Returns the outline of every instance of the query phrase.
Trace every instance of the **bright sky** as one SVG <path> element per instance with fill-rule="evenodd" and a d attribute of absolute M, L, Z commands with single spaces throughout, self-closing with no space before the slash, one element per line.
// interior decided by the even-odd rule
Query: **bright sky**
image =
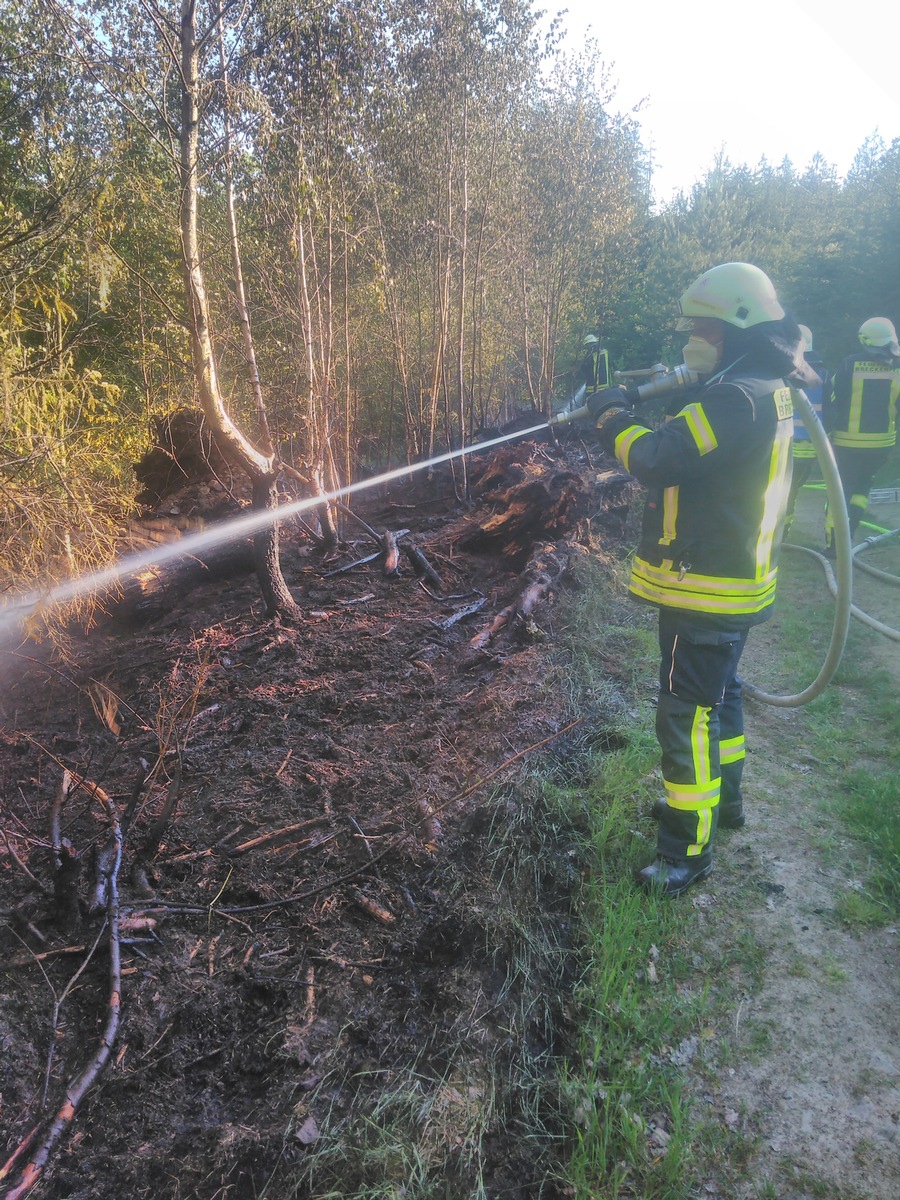
<path fill-rule="evenodd" d="M 876 130 L 887 144 L 900 135 L 900 4 L 890 0 L 859 8 L 848 0 L 754 0 L 740 5 L 704 0 L 679 4 L 666 0 L 634 0 L 603 5 L 599 0 L 561 0 L 545 4 L 547 9 L 568 8 L 563 24 L 572 39 L 580 39 L 589 25 L 618 86 L 616 102 L 626 112 L 646 98 L 638 116 L 645 145 L 652 149 L 655 199 L 663 203 L 701 178 L 721 150 L 733 164 L 755 166 L 763 156 L 774 166 L 786 156 L 802 170 L 817 151 L 844 176 L 862 142 Z"/>

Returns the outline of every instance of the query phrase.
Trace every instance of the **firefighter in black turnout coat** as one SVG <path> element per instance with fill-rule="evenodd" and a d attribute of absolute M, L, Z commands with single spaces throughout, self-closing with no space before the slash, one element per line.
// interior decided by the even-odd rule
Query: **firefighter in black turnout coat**
<path fill-rule="evenodd" d="M 744 824 L 741 781 L 745 753 L 740 680 L 736 672 L 750 628 L 768 618 L 775 597 L 778 554 L 790 481 L 793 421 L 790 382 L 800 387 L 813 381 L 803 360 L 800 327 L 784 310 L 767 275 L 749 263 L 727 263 L 705 272 L 681 296 L 679 328 L 691 333 L 684 349 L 684 365 L 699 374 L 699 384 L 679 400 L 677 410 L 655 431 L 630 409 L 624 389 L 610 388 L 588 402 L 603 447 L 648 489 L 641 539 L 632 570 L 630 593 L 659 609 L 660 689 L 656 724 L 666 796 L 653 807 L 659 822 L 657 858 L 637 875 L 641 884 L 675 896 L 710 873 L 716 827 L 737 828 Z"/>
<path fill-rule="evenodd" d="M 866 514 L 873 478 L 889 457 L 896 443 L 897 414 L 900 403 L 900 346 L 893 323 L 886 317 L 875 317 L 865 321 L 857 333 L 863 350 L 847 357 L 840 364 L 833 380 L 834 419 L 831 436 L 847 506 L 852 537 Z M 830 512 L 826 515 L 826 555 L 834 556 L 833 518 Z"/>

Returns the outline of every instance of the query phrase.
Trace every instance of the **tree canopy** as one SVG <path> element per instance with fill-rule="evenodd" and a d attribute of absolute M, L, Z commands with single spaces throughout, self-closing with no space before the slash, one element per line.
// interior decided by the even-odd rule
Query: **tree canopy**
<path fill-rule="evenodd" d="M 391 467 L 472 437 L 477 428 L 507 419 L 523 406 L 544 414 L 568 395 L 584 334 L 599 333 L 620 369 L 679 360 L 672 329 L 675 299 L 696 274 L 718 262 L 745 258 L 764 268 L 830 365 L 854 347 L 858 325 L 871 314 L 900 318 L 900 144 L 868 139 L 844 180 L 821 156 L 805 166 L 735 165 L 723 157 L 691 191 L 656 213 L 651 205 L 649 160 L 637 121 L 615 114 L 613 83 L 595 43 L 564 55 L 557 23 L 546 26 L 530 0 L 317 0 L 301 6 L 270 0 L 243 6 L 219 0 L 0 0 L 0 358 L 4 411 L 0 466 L 3 512 L 0 566 L 6 578 L 72 571 L 107 553 L 110 530 L 131 501 L 131 462 L 150 437 L 151 418 L 198 399 L 184 286 L 179 149 L 183 117 L 176 45 L 188 14 L 198 28 L 197 238 L 209 312 L 210 347 L 224 403 L 240 427 L 253 429 L 263 399 L 274 444 L 328 486 L 339 486 L 362 468 Z M 241 322 L 252 324 L 255 359 L 251 372 Z M 240 238 L 241 297 L 236 297 L 233 239 Z"/>

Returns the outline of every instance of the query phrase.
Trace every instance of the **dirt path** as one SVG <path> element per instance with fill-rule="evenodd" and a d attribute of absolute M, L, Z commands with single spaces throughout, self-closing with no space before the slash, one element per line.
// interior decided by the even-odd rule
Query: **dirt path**
<path fill-rule="evenodd" d="M 829 797 L 820 766 L 805 745 L 801 713 L 751 702 L 746 707 L 748 753 L 746 829 L 722 844 L 717 874 L 730 874 L 733 887 L 750 875 L 767 895 L 764 908 L 752 915 L 754 935 L 765 954 L 765 979 L 761 990 L 742 999 L 735 1019 L 735 1044 L 753 1046 L 720 1081 L 719 1102 L 738 1116 L 740 1129 L 759 1138 L 752 1161 L 753 1189 L 741 1194 L 799 1200 L 814 1196 L 895 1200 L 900 1192 L 900 1006 L 897 1002 L 899 929 L 895 926 L 871 930 L 847 928 L 834 916 L 835 902 L 866 870 L 861 851 L 849 842 L 841 822 L 827 811 Z M 744 675 L 766 688 L 782 650 L 775 623 L 754 633 L 744 663 Z M 858 576 L 854 594 L 859 605 L 888 622 L 897 611 L 896 592 Z M 864 642 L 874 667 L 889 671 L 900 696 L 900 645 L 872 632 Z M 850 726 L 854 713 L 853 689 L 842 688 L 841 711 Z M 900 525 L 900 505 L 883 515 Z M 812 522 L 818 507 L 809 503 L 802 515 Z"/>

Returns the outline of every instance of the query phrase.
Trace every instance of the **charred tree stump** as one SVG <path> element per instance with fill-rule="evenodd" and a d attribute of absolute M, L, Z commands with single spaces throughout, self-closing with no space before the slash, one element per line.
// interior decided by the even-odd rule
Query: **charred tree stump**
<path fill-rule="evenodd" d="M 528 445 L 523 445 L 494 455 L 477 481 L 479 508 L 476 514 L 469 516 L 457 541 L 458 548 L 465 551 L 489 551 L 526 562 L 536 543 L 565 536 L 573 532 L 590 507 L 590 495 L 583 479 L 573 472 L 557 470 L 553 461 L 530 458 Z"/>
<path fill-rule="evenodd" d="M 409 533 L 408 529 L 395 531 L 385 530 L 381 538 L 384 552 L 383 576 L 388 577 L 396 577 L 399 573 L 399 540 Z"/>

